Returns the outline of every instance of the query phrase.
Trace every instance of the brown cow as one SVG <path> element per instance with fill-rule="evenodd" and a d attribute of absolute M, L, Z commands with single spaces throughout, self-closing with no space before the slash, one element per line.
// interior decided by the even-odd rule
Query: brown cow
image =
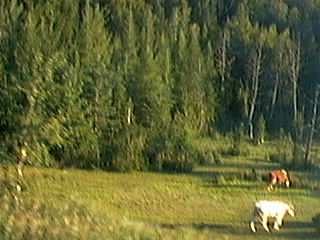
<path fill-rule="evenodd" d="M 287 187 L 289 187 L 291 184 L 291 182 L 288 174 L 287 171 L 283 170 L 274 170 L 269 173 L 269 180 L 267 188 L 270 191 L 276 183 L 278 183 L 282 184 Z"/>

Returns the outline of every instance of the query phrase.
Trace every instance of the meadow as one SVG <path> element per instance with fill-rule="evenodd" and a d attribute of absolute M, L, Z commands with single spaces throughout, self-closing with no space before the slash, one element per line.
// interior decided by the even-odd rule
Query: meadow
<path fill-rule="evenodd" d="M 57 169 L 25 167 L 23 172 L 22 191 L 18 196 L 19 202 L 14 204 L 7 196 L 1 204 L 0 231 L 6 239 L 186 239 L 253 240 L 319 239 L 311 219 L 315 214 L 320 212 L 319 205 L 320 193 L 319 188 L 307 185 L 297 184 L 288 189 L 278 186 L 272 191 L 267 191 L 264 177 L 270 169 L 279 168 L 278 164 L 266 159 L 266 153 L 273 149 L 265 147 L 262 151 L 251 145 L 250 153 L 245 156 L 221 156 L 221 163 L 210 163 L 196 168 L 193 172 L 181 174 L 173 173 L 158 173 L 142 172 L 120 173 L 97 171 L 89 171 L 74 169 Z M 251 233 L 248 224 L 251 217 L 254 202 L 261 199 L 269 199 L 280 200 L 294 204 L 296 211 L 296 217 L 286 216 L 284 226 L 279 231 L 265 232 L 260 224 L 257 233 Z M 318 186 L 317 176 L 308 172 L 291 171 L 292 180 L 305 178 L 310 180 L 313 186 Z M 13 182 L 15 178 L 15 169 L 9 168 L 10 175 Z M 0 177 L 5 184 L 4 169 Z M 253 170 L 258 177 L 252 178 Z"/>

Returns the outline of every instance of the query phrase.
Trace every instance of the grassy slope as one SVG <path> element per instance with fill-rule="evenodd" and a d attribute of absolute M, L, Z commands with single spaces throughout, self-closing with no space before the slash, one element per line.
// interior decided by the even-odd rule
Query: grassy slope
<path fill-rule="evenodd" d="M 260 152 L 255 155 L 243 157 L 223 158 L 224 164 L 197 168 L 192 174 L 136 173 L 122 174 L 96 171 L 62 170 L 27 168 L 24 173 L 27 181 L 34 182 L 25 193 L 27 199 L 35 199 L 56 204 L 62 204 L 68 199 L 72 199 L 87 208 L 93 215 L 107 226 L 112 219 L 122 222 L 139 232 L 151 232 L 149 239 L 222 239 L 240 240 L 279 239 L 318 239 L 312 226 L 311 219 L 320 209 L 314 209 L 315 206 L 319 207 L 320 192 L 296 188 L 286 189 L 279 187 L 271 192 L 266 191 L 265 182 L 233 180 L 216 183 L 215 176 L 221 172 L 246 171 L 252 167 L 263 173 L 269 169 L 276 168 L 274 164 L 263 161 L 264 154 Z M 296 207 L 297 215 L 294 219 L 288 215 L 285 219 L 285 225 L 279 232 L 267 233 L 263 231 L 262 227 L 258 225 L 258 233 L 254 234 L 249 231 L 248 224 L 254 202 L 260 199 L 277 199 L 293 203 Z M 129 239 L 128 236 L 121 239 Z M 141 239 L 137 237 L 131 239 Z"/>

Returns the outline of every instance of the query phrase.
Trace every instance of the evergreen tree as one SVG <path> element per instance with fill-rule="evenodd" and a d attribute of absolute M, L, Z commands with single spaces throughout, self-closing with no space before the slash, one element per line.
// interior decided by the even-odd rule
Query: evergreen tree
<path fill-rule="evenodd" d="M 0 143 L 2 156 L 7 156 L 5 160 L 14 161 L 16 158 L 19 151 L 19 147 L 23 143 L 23 139 L 19 135 L 23 126 L 23 115 L 26 110 L 26 96 L 24 92 L 21 88 L 20 70 L 17 61 L 17 57 L 20 45 L 24 34 L 23 27 L 24 14 L 22 5 L 15 1 L 2 1 L 0 4 L 0 20 L 1 24 L 0 31 L 0 106 Z"/>
<path fill-rule="evenodd" d="M 281 128 L 295 134 L 295 140 L 304 141 L 304 122 L 310 121 L 314 107 L 309 101 L 314 98 L 314 88 L 319 82 L 318 50 L 319 46 L 319 0 L 300 1 L 296 0 L 240 0 L 224 1 L 212 0 L 110 0 L 106 1 L 86 0 L 28 0 L 2 0 L 0 4 L 0 136 L 1 154 L 4 158 L 16 160 L 22 147 L 27 149 L 27 163 L 49 165 L 57 163 L 83 167 L 96 167 L 124 171 L 136 169 L 164 169 L 183 170 L 185 165 L 192 166 L 192 137 L 204 135 L 216 130 L 223 131 L 238 128 L 246 123 L 251 133 L 259 128 L 259 116 L 263 116 L 267 130 L 276 132 Z M 229 128 L 215 128 L 218 121 Z M 318 137 L 314 130 L 314 140 Z"/>
<path fill-rule="evenodd" d="M 112 56 L 111 38 L 110 34 L 105 27 L 105 16 L 107 13 L 105 9 L 101 8 L 97 5 L 91 6 L 89 1 L 87 0 L 84 9 L 83 7 L 81 31 L 78 37 L 79 45 L 80 74 L 81 82 L 83 82 L 83 97 L 88 104 L 87 108 L 88 108 L 87 120 L 92 127 L 95 136 L 100 143 L 104 142 L 103 133 L 106 129 L 110 116 L 112 88 L 112 74 L 110 61 Z M 102 145 L 96 144 L 98 145 L 94 146 L 95 150 L 94 158 L 98 161 L 98 165 L 102 164 L 101 155 Z"/>
<path fill-rule="evenodd" d="M 77 29 L 78 11 L 72 7 L 71 11 L 70 5 L 60 2 L 56 2 L 43 5 L 36 5 L 30 11 L 26 22 L 24 40 L 18 53 L 18 63 L 21 70 L 19 77 L 21 78 L 21 88 L 26 96 L 27 104 L 21 133 L 20 133 L 27 145 L 28 155 L 26 161 L 32 164 L 38 164 L 49 165 L 55 162 L 60 162 L 64 165 L 87 166 L 92 154 L 92 146 L 96 146 L 94 137 L 90 131 L 89 123 L 85 121 L 85 103 L 81 98 L 82 90 L 82 84 L 79 80 L 79 76 L 76 73 L 79 68 L 78 60 L 74 58 L 70 61 L 75 52 L 73 42 L 75 29 Z M 62 23 L 66 18 L 68 13 L 69 18 L 68 27 Z"/>

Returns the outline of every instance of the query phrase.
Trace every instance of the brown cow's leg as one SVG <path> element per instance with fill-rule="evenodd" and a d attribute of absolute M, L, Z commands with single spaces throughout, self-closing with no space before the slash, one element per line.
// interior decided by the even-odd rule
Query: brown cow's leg
<path fill-rule="evenodd" d="M 270 174 L 270 178 L 269 182 L 270 182 L 267 189 L 270 191 L 272 188 L 273 190 L 273 185 L 275 185 L 277 181 L 277 179 L 271 175 Z"/>

